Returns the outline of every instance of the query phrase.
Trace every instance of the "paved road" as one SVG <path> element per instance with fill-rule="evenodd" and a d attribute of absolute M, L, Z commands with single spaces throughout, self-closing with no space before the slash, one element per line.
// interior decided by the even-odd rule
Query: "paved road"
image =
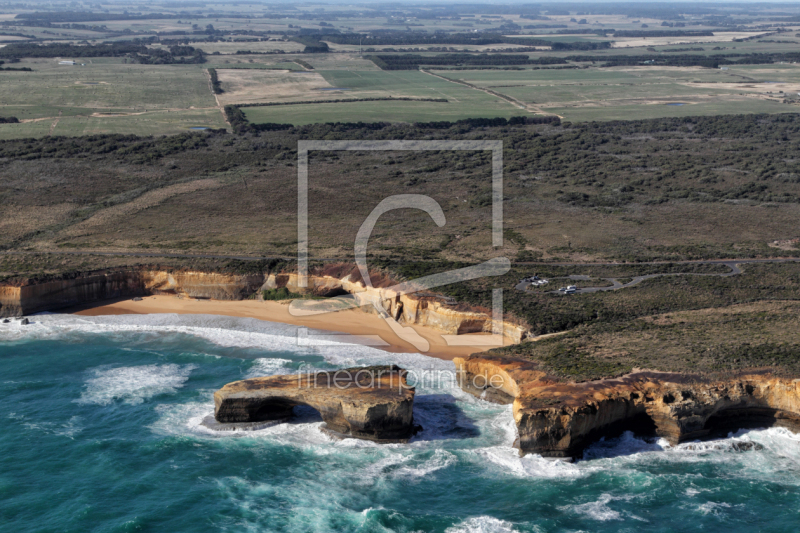
<path fill-rule="evenodd" d="M 645 280 L 665 276 L 685 276 L 683 275 L 729 277 L 743 273 L 739 265 L 746 264 L 800 262 L 799 258 L 780 258 L 778 259 L 763 259 L 688 261 L 682 261 L 670 262 L 674 264 L 711 264 L 724 265 L 730 268 L 730 272 L 718 273 L 666 273 L 645 275 L 633 277 L 630 282 L 623 284 L 616 278 L 600 278 L 612 283 L 612 286 L 598 287 L 589 287 L 578 289 L 574 294 L 584 294 L 617 290 L 634 286 Z M 590 265 L 603 266 L 615 265 L 622 266 L 636 264 L 669 264 L 666 262 L 652 262 L 648 263 L 586 263 L 580 264 L 572 263 L 562 263 L 558 266 L 586 266 Z M 521 282 L 514 288 L 525 291 L 531 283 Z M 586 279 L 586 276 L 569 276 L 572 280 Z M 554 294 L 562 294 L 557 290 L 547 292 Z"/>

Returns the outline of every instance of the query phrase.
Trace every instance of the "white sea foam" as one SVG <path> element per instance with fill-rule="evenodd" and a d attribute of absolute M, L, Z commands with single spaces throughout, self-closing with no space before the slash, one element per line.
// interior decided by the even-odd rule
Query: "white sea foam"
<path fill-rule="evenodd" d="M 23 426 L 32 431 L 39 431 L 55 435 L 62 436 L 72 439 L 84 429 L 81 423 L 81 417 L 77 416 L 73 416 L 66 423 L 60 423 L 43 421 L 37 422 L 31 422 L 23 421 L 27 418 L 22 415 L 17 415 L 14 413 L 10 413 L 9 418 L 22 421 Z"/>
<path fill-rule="evenodd" d="M 613 499 L 611 495 L 607 494 L 602 494 L 598 500 L 593 502 L 589 502 L 582 504 L 568 506 L 562 509 L 568 510 L 595 520 L 601 521 L 620 520 L 623 518 L 620 513 L 611 509 L 608 505 Z"/>
<path fill-rule="evenodd" d="M 280 358 L 258 358 L 253 361 L 246 377 L 249 378 L 292 373 L 293 371 L 289 366 L 292 362 L 291 360 Z"/>
<path fill-rule="evenodd" d="M 725 509 L 728 509 L 732 507 L 730 504 L 723 502 L 707 502 L 700 505 L 696 509 L 702 514 L 707 515 L 711 515 L 721 517 L 725 515 Z"/>
<path fill-rule="evenodd" d="M 191 372 L 197 367 L 193 365 L 186 365 L 167 364 L 163 365 L 147 365 L 131 367 L 101 368 L 93 370 L 94 377 L 87 380 L 84 391 L 77 403 L 89 404 L 108 405 L 116 401 L 121 401 L 127 404 L 140 404 L 157 395 L 173 393 L 187 381 Z"/>
<path fill-rule="evenodd" d="M 442 449 L 436 449 L 432 457 L 421 464 L 414 466 L 404 466 L 395 471 L 394 476 L 400 478 L 413 479 L 419 479 L 439 470 L 441 470 L 453 465 L 458 461 L 455 455 Z"/>
<path fill-rule="evenodd" d="M 0 340 L 39 339 L 56 339 L 75 334 L 175 333 L 192 335 L 224 347 L 255 348 L 288 353 L 300 356 L 320 356 L 334 366 L 354 366 L 380 364 L 397 364 L 418 374 L 420 370 L 429 371 L 453 371 L 455 366 L 450 362 L 416 353 L 391 353 L 364 345 L 326 340 L 311 346 L 305 345 L 298 340 L 298 326 L 261 321 L 257 319 L 211 315 L 195 315 L 161 314 L 101 316 L 91 317 L 61 314 L 47 314 L 34 316 L 30 325 L 18 328 L 0 327 Z M 430 388 L 425 382 L 418 384 L 418 391 Z"/>
<path fill-rule="evenodd" d="M 488 516 L 480 516 L 471 518 L 446 529 L 445 533 L 519 533 L 514 527 L 512 523 Z"/>
<path fill-rule="evenodd" d="M 530 454 L 520 458 L 518 450 L 509 446 L 493 446 L 495 447 L 479 448 L 471 450 L 478 463 L 491 465 L 495 468 L 499 467 L 503 472 L 519 477 L 524 477 L 550 479 L 565 479 L 582 477 L 588 474 L 589 470 L 581 469 L 577 465 L 557 460 L 546 459 L 536 454 Z"/>

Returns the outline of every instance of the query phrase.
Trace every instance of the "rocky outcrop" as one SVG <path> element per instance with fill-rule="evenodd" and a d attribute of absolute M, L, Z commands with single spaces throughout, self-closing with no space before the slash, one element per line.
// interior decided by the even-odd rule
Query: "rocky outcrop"
<path fill-rule="evenodd" d="M 413 404 L 415 389 L 406 384 L 406 371 L 396 366 L 376 366 L 315 373 L 255 378 L 229 383 L 215 393 L 215 420 L 220 423 L 245 423 L 287 419 L 291 417 L 293 408 L 299 405 L 311 406 L 321 414 L 326 430 L 337 435 L 386 442 L 406 441 L 416 430 L 413 419 Z"/>
<path fill-rule="evenodd" d="M 559 382 L 538 369 L 535 363 L 484 354 L 455 360 L 461 386 L 465 391 L 488 400 L 513 404 L 513 412 L 518 431 L 518 446 L 521 453 L 537 453 L 546 457 L 569 458 L 578 456 L 586 446 L 603 436 L 614 436 L 626 430 L 663 437 L 671 444 L 718 435 L 742 428 L 781 426 L 800 432 L 800 380 L 777 377 L 768 373 L 748 373 L 726 378 L 712 379 L 694 375 L 656 372 L 635 372 L 619 378 L 577 383 Z"/>

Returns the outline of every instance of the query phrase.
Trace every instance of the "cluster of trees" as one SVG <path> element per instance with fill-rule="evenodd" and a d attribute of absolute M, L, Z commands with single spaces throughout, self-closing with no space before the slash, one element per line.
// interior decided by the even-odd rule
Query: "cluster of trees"
<path fill-rule="evenodd" d="M 579 41 L 575 42 L 556 42 L 548 43 L 553 51 L 570 51 L 577 50 L 581 51 L 610 49 L 612 43 L 609 41 L 597 41 L 593 42 L 587 41 Z M 518 44 L 525 44 L 523 41 Z"/>
<path fill-rule="evenodd" d="M 430 34 L 418 32 L 406 33 L 375 34 L 374 31 L 372 35 L 366 35 L 354 33 L 346 34 L 334 34 L 325 36 L 325 40 L 338 44 L 356 45 L 360 44 L 372 47 L 394 45 L 404 46 L 417 45 L 475 45 L 514 44 L 528 46 L 549 46 L 556 50 L 592 50 L 610 48 L 610 42 L 557 42 L 539 38 L 506 36 L 499 34 L 482 33 L 478 34 L 454 34 L 440 33 Z M 598 33 L 604 35 L 610 30 L 590 30 L 585 33 Z"/>
<path fill-rule="evenodd" d="M 41 45 L 34 43 L 11 43 L 0 49 L 0 57 L 28 57 L 32 58 L 83 57 L 119 57 L 147 52 L 148 50 L 144 44 L 129 42 L 104 43 L 96 45 L 76 45 L 68 43 L 56 43 Z"/>
<path fill-rule="evenodd" d="M 15 117 L 0 117 L 0 124 L 13 123 L 19 123 L 19 120 Z"/>
<path fill-rule="evenodd" d="M 304 53 L 326 53 L 330 51 L 329 47 L 326 42 L 320 41 L 321 36 L 305 35 L 293 36 L 291 40 L 304 45 Z"/>
<path fill-rule="evenodd" d="M 225 91 L 222 89 L 220 81 L 219 81 L 216 69 L 212 68 L 209 68 L 208 71 L 210 78 L 212 87 L 212 91 L 216 94 L 221 94 Z"/>
<path fill-rule="evenodd" d="M 513 54 L 443 54 L 432 56 L 425 56 L 414 54 L 406 54 L 402 55 L 383 55 L 365 56 L 383 70 L 415 70 L 423 66 L 458 66 L 471 65 L 480 66 L 503 65 L 538 65 L 567 64 L 565 59 L 554 57 L 544 57 L 533 59 L 526 55 Z"/>
<path fill-rule="evenodd" d="M 699 66 L 709 68 L 717 68 L 722 65 L 749 64 L 768 64 L 778 62 L 795 62 L 800 60 L 800 52 L 777 52 L 773 53 L 741 54 L 737 53 L 713 55 L 709 56 L 691 54 L 669 55 L 619 55 L 597 56 L 566 56 L 566 60 L 574 62 L 602 62 L 605 67 L 622 66 L 632 66 L 644 64 L 685 67 L 690 66 Z"/>
<path fill-rule="evenodd" d="M 442 121 L 423 123 L 415 123 L 414 126 L 423 129 L 448 129 L 460 126 L 466 126 L 470 128 L 489 127 L 515 126 L 531 124 L 546 124 L 559 125 L 561 120 L 558 116 L 537 116 L 533 117 L 521 116 L 516 116 L 508 119 L 500 117 L 494 118 L 476 118 L 462 119 L 454 122 Z"/>
<path fill-rule="evenodd" d="M 104 43 L 93 45 L 77 45 L 69 43 L 55 43 L 43 45 L 31 43 L 16 43 L 0 48 L 0 57 L 7 58 L 18 58 L 22 57 L 39 58 L 57 58 L 61 57 L 70 58 L 93 57 L 129 57 L 140 63 L 151 64 L 200 63 L 205 62 L 205 56 L 202 50 L 189 46 L 179 45 L 171 46 L 168 50 L 151 48 L 140 42 L 130 41 Z"/>
<path fill-rule="evenodd" d="M 52 24 L 65 23 L 74 23 L 100 21 L 166 19 L 198 17 L 187 12 L 176 14 L 152 13 L 143 14 L 80 12 L 65 12 L 38 12 L 18 14 L 15 18 L 29 24 L 39 26 L 47 26 Z"/>
<path fill-rule="evenodd" d="M 25 139 L 12 142 L 8 141 L 0 142 L 0 158 L 21 159 L 62 158 L 85 158 L 111 154 L 132 162 L 150 161 L 182 152 L 208 146 L 208 139 L 210 135 L 224 134 L 226 130 L 215 130 L 211 129 L 200 132 L 189 132 L 173 136 L 151 137 L 141 137 L 134 135 L 109 134 L 80 137 L 67 137 L 57 136 L 38 139 Z"/>

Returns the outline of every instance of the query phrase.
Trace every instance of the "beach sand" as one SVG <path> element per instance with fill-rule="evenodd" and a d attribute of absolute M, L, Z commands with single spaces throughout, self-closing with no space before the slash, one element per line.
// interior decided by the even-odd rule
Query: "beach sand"
<path fill-rule="evenodd" d="M 442 336 L 443 332 L 432 328 L 413 325 L 413 329 L 430 343 L 430 349 L 425 352 L 419 352 L 413 345 L 397 336 L 382 318 L 377 315 L 357 310 L 345 310 L 321 315 L 297 317 L 290 314 L 288 302 L 248 300 L 236 301 L 198 300 L 167 295 L 145 296 L 140 302 L 130 299 L 74 310 L 74 314 L 87 316 L 166 313 L 218 315 L 253 318 L 266 321 L 304 326 L 314 329 L 360 336 L 379 336 L 388 345 L 375 347 L 391 352 L 404 353 L 422 353 L 429 356 L 447 360 L 487 350 L 492 346 L 475 346 L 467 345 L 449 346 Z"/>

